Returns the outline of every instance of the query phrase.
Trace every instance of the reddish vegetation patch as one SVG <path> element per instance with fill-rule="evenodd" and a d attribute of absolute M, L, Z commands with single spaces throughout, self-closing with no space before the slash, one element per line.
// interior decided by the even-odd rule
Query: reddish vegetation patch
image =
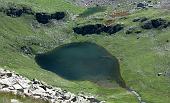
<path fill-rule="evenodd" d="M 114 18 L 118 17 L 127 16 L 129 15 L 129 12 L 127 11 L 114 11 L 111 16 Z"/>

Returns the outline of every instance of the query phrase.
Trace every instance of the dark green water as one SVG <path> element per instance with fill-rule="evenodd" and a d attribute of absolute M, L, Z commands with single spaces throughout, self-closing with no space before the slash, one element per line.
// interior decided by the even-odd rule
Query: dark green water
<path fill-rule="evenodd" d="M 106 9 L 106 7 L 103 7 L 97 6 L 95 7 L 87 8 L 87 10 L 85 10 L 81 15 L 80 13 L 80 17 L 86 17 L 94 14 L 100 12 L 104 12 Z"/>
<path fill-rule="evenodd" d="M 64 78 L 70 80 L 87 80 L 91 81 L 106 80 L 114 80 L 118 83 L 123 87 L 125 87 L 125 84 L 121 76 L 120 72 L 119 63 L 116 57 L 112 56 L 109 52 L 102 47 L 97 45 L 93 43 L 85 42 L 81 42 L 83 43 L 74 43 L 63 45 L 49 52 L 42 54 L 38 54 L 35 59 L 36 59 L 36 61 L 41 67 L 42 68 L 51 71 Z"/>

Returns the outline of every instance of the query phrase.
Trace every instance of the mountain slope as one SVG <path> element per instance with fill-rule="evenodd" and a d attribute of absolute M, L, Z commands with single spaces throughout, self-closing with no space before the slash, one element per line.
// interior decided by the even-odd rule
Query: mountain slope
<path fill-rule="evenodd" d="M 149 20 L 157 18 L 162 18 L 170 21 L 170 15 L 169 11 L 165 10 L 157 9 L 146 9 L 138 10 L 130 14 L 125 17 L 119 18 L 111 18 L 111 23 L 114 24 L 120 23 L 125 25 L 124 29 L 117 33 L 112 35 L 109 35 L 105 33 L 101 33 L 101 35 L 92 35 L 84 36 L 75 34 L 72 29 L 74 27 L 91 24 L 101 23 L 103 24 L 110 19 L 110 15 L 112 12 L 109 7 L 105 12 L 101 12 L 94 14 L 90 15 L 87 17 L 78 17 L 74 20 L 71 19 L 72 13 L 76 15 L 84 12 L 85 8 L 73 6 L 73 5 L 60 0 L 52 0 L 48 1 L 40 0 L 18 0 L 12 1 L 8 0 L 0 2 L 1 6 L 6 7 L 12 4 L 7 4 L 10 2 L 15 5 L 25 5 L 32 8 L 34 12 L 42 12 L 52 13 L 58 11 L 64 11 L 68 10 L 68 15 L 64 20 L 58 21 L 53 21 L 50 23 L 45 25 L 38 23 L 33 15 L 29 15 L 25 14 L 21 17 L 13 18 L 8 16 L 2 12 L 0 14 L 0 42 L 0 66 L 7 69 L 13 70 L 31 79 L 36 78 L 54 86 L 61 87 L 64 89 L 77 93 L 82 91 L 86 93 L 90 93 L 93 95 L 97 95 L 97 99 L 104 100 L 108 103 L 136 103 L 137 101 L 136 97 L 125 89 L 120 87 L 113 81 L 115 87 L 111 88 L 103 87 L 88 81 L 72 81 L 66 80 L 60 77 L 54 73 L 47 71 L 39 67 L 35 61 L 34 56 L 38 53 L 46 52 L 51 50 L 60 45 L 69 43 L 74 42 L 79 42 L 86 41 L 95 43 L 105 48 L 113 55 L 119 59 L 121 72 L 122 76 L 126 83 L 128 87 L 132 88 L 138 92 L 142 97 L 142 99 L 148 103 L 168 103 L 170 94 L 169 90 L 170 90 L 169 84 L 170 82 L 169 78 L 170 66 L 169 64 L 170 54 L 169 50 L 170 46 L 170 42 L 168 41 L 170 38 L 170 28 L 156 29 L 156 28 L 148 30 L 140 28 L 143 23 L 139 22 L 132 22 L 137 17 L 147 17 Z M 136 33 L 126 34 L 126 32 L 130 27 L 137 27 L 137 31 L 141 31 L 140 33 Z M 31 54 L 27 54 L 22 48 L 25 47 L 32 48 Z M 158 73 L 164 73 L 168 73 L 164 76 L 157 76 Z"/>

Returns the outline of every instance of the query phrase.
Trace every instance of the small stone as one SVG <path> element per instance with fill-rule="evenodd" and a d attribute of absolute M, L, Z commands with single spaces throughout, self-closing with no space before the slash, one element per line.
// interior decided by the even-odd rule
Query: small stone
<path fill-rule="evenodd" d="M 164 74 L 163 73 L 159 73 L 156 75 L 160 76 Z"/>
<path fill-rule="evenodd" d="M 11 103 L 22 103 L 20 102 L 19 101 L 15 99 L 11 99 Z"/>

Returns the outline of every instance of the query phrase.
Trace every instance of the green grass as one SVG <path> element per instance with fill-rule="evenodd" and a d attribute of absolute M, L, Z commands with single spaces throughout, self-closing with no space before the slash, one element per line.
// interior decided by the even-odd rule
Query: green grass
<path fill-rule="evenodd" d="M 90 93 L 93 95 L 97 95 L 99 99 L 104 100 L 108 100 L 106 101 L 111 102 L 113 101 L 118 103 L 123 100 L 127 101 L 131 101 L 135 103 L 136 100 L 134 96 L 126 91 L 126 90 L 119 87 L 110 89 L 108 88 L 104 88 L 90 82 L 86 81 L 79 82 L 75 81 L 71 81 L 65 80 L 53 73 L 42 69 L 38 66 L 34 60 L 34 57 L 25 56 L 25 55 L 20 52 L 20 47 L 24 45 L 29 45 L 31 46 L 29 42 L 35 42 L 35 41 L 39 42 L 43 45 L 41 46 L 32 46 L 36 52 L 45 51 L 54 47 L 62 44 L 71 42 L 73 37 L 70 35 L 63 33 L 62 28 L 59 28 L 62 30 L 55 29 L 55 27 L 49 28 L 51 27 L 42 27 L 37 29 L 33 31 L 30 25 L 25 18 L 29 18 L 27 17 L 16 18 L 12 18 L 5 16 L 1 12 L 1 19 L 3 22 L 1 23 L 0 36 L 1 43 L 0 46 L 1 49 L 0 54 L 0 61 L 1 67 L 3 67 L 10 70 L 15 71 L 18 73 L 31 79 L 36 78 L 54 86 L 60 87 L 62 88 L 70 91 L 76 93 L 83 91 L 83 92 Z M 54 41 L 55 40 L 59 40 L 56 38 L 60 38 L 64 39 L 63 42 L 59 43 Z M 46 47 L 46 45 L 50 45 L 51 44 L 55 45 L 50 48 Z M 54 35 L 58 35 L 55 39 L 51 38 L 56 36 Z M 62 34 L 62 36 L 57 34 L 58 32 Z M 112 93 L 117 92 L 116 95 Z M 20 27 L 20 24 L 24 24 L 22 25 Z M 27 22 L 22 22 L 22 21 L 26 21 Z M 56 27 L 58 27 L 57 24 Z M 18 25 L 16 26 L 13 25 Z"/>
<path fill-rule="evenodd" d="M 28 97 L 23 97 L 15 95 L 11 93 L 6 93 L 0 92 L 0 103 L 11 103 L 11 99 L 15 99 L 21 101 L 19 102 L 28 103 L 49 103 L 47 101 L 39 100 L 40 99 L 35 99 Z"/>
<path fill-rule="evenodd" d="M 16 5 L 25 5 L 30 7 L 36 12 L 46 12 L 50 13 L 53 12 L 51 13 L 58 11 L 67 11 L 73 13 L 79 13 L 85 10 L 84 9 L 84 8 L 79 7 L 75 5 L 70 4 L 70 3 L 63 0 L 7 0 L 3 1 L 5 0 L 0 0 L 0 4 L 1 6 L 5 6 L 6 4 L 6 6 L 15 4 Z"/>
<path fill-rule="evenodd" d="M 62 78 L 53 73 L 40 68 L 34 60 L 34 56 L 29 56 L 25 55 L 20 51 L 20 47 L 25 45 L 33 47 L 35 53 L 43 52 L 48 51 L 60 45 L 73 42 L 86 41 L 94 42 L 104 47 L 112 54 L 117 57 L 120 61 L 121 73 L 128 86 L 131 87 L 137 91 L 147 103 L 169 103 L 170 89 L 169 85 L 170 81 L 169 77 L 158 77 L 157 73 L 166 71 L 170 70 L 169 59 L 170 61 L 170 52 L 164 49 L 170 48 L 170 44 L 165 41 L 170 38 L 170 29 L 156 30 L 157 29 L 149 30 L 142 30 L 142 34 L 138 35 L 134 34 L 126 35 L 123 30 L 115 35 L 107 36 L 106 34 L 100 35 L 96 35 L 84 36 L 76 35 L 72 32 L 71 28 L 79 24 L 83 25 L 91 23 L 103 23 L 103 20 L 98 20 L 83 18 L 79 18 L 75 21 L 65 20 L 64 22 L 60 22 L 60 24 L 50 24 L 46 26 L 40 25 L 35 23 L 33 16 L 24 15 L 23 17 L 17 18 L 13 18 L 5 16 L 6 15 L 0 12 L 0 67 L 15 71 L 18 73 L 31 79 L 36 78 L 40 80 L 44 81 L 51 85 L 60 87 L 70 91 L 76 93 L 83 91 L 87 93 L 91 93 L 93 95 L 97 95 L 99 100 L 107 100 L 107 103 L 138 103 L 135 97 L 124 89 L 118 86 L 111 88 L 107 88 L 101 87 L 95 84 L 88 81 L 69 81 Z M 79 14 L 83 12 L 85 8 L 77 9 L 77 7 L 63 1 L 55 0 L 15 0 L 11 1 L 9 0 L 0 2 L 1 5 L 11 2 L 18 4 L 22 4 L 27 5 L 31 7 L 36 11 L 53 12 L 63 10 L 68 10 L 71 12 Z M 148 10 L 142 10 L 134 13 L 128 16 L 127 19 L 116 19 L 115 23 L 119 22 L 123 23 L 127 26 L 125 27 L 136 26 L 140 27 L 141 23 L 133 23 L 132 20 L 136 17 L 141 16 L 145 16 L 149 18 L 157 18 L 161 17 L 170 20 L 170 16 L 168 11 L 153 9 Z M 99 14 L 94 14 L 93 16 L 102 18 L 103 13 Z M 0 102 L 4 97 L 4 96 L 0 96 Z M 32 43 L 37 43 L 40 45 L 32 45 Z M 135 39 L 139 36 L 141 39 Z M 7 98 L 11 96 L 6 96 Z M 31 24 L 34 23 L 34 26 Z"/>

